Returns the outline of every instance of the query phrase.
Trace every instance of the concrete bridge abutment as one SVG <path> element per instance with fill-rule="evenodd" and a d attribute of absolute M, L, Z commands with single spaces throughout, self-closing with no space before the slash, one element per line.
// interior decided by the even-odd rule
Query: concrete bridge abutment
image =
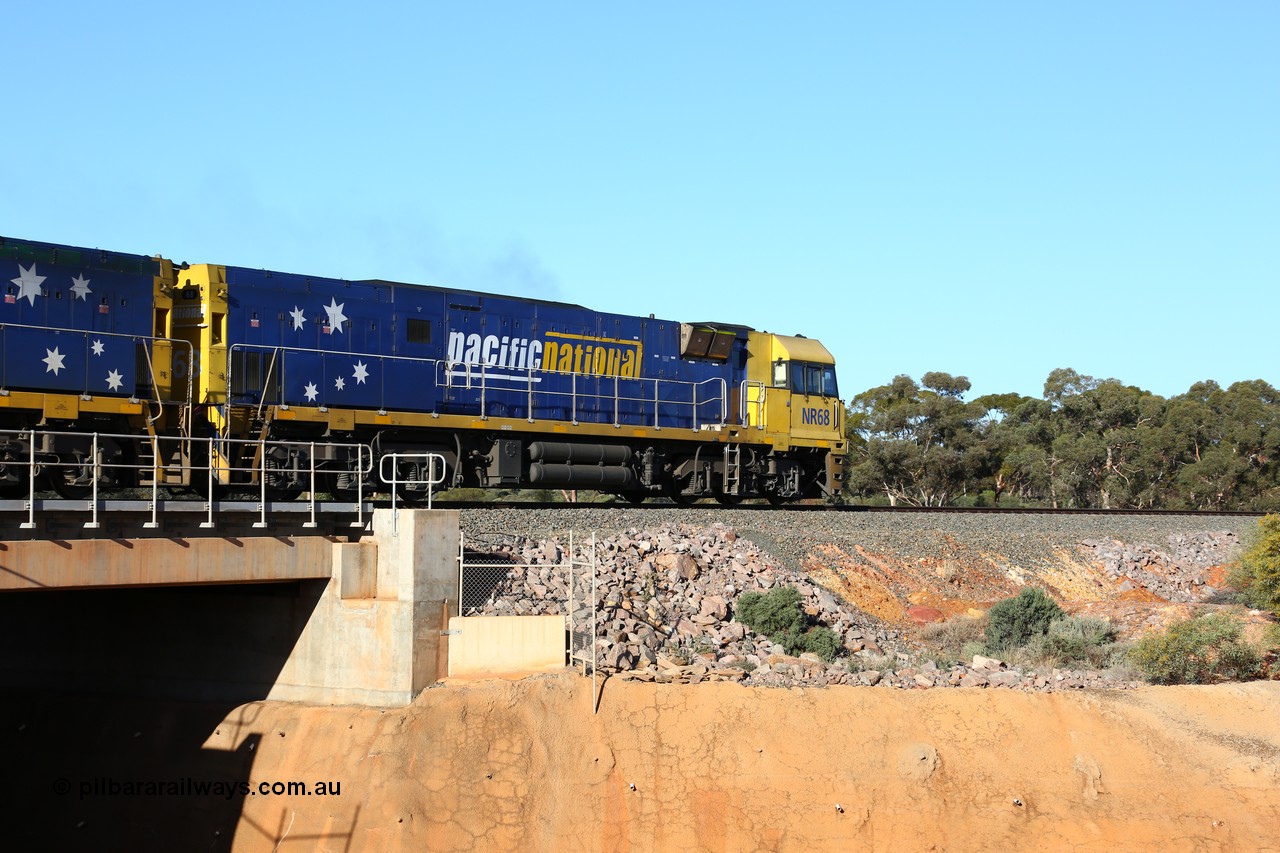
<path fill-rule="evenodd" d="M 459 513 L 455 510 L 400 510 L 378 509 L 373 514 L 373 535 L 355 543 L 333 543 L 332 577 L 266 698 L 322 704 L 406 705 L 424 688 L 447 675 L 447 628 L 450 615 L 457 613 L 459 533 Z"/>
<path fill-rule="evenodd" d="M 22 541 L 0 542 L 0 639 L 7 651 L 0 659 L 0 675 L 10 687 L 104 692 L 197 701 L 246 701 L 272 699 L 320 704 L 403 705 L 447 672 L 447 619 L 457 613 L 459 513 L 455 510 L 376 509 L 371 532 L 352 542 L 332 537 L 272 537 Z"/>

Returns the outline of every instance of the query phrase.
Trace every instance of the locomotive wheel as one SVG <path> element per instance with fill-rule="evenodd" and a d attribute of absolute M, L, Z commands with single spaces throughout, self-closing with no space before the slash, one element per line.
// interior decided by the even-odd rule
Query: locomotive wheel
<path fill-rule="evenodd" d="M 15 479 L 11 482 L 0 482 L 0 499 L 15 499 L 26 498 L 30 493 L 29 484 L 29 480 L 26 474 L 26 470 L 22 469 L 14 472 Z"/>
<path fill-rule="evenodd" d="M 305 489 L 285 466 L 286 460 L 282 460 L 268 453 L 262 463 L 262 470 L 260 475 L 266 479 L 265 490 L 260 482 L 255 489 L 260 494 L 265 493 L 265 497 L 268 501 L 279 502 L 291 501 L 297 499 Z"/>
<path fill-rule="evenodd" d="M 665 485 L 665 489 L 666 496 L 676 504 L 682 506 L 688 506 L 693 504 L 697 500 L 697 496 L 685 494 L 683 490 L 684 488 L 684 482 L 679 479 L 671 479 Z"/>
<path fill-rule="evenodd" d="M 62 497 L 69 500 L 89 500 L 93 494 L 93 489 L 92 485 L 77 484 L 73 482 L 74 477 L 72 469 L 59 468 L 49 472 L 47 479 L 51 488 Z"/>
<path fill-rule="evenodd" d="M 402 484 L 396 487 L 395 498 L 397 503 L 412 507 L 425 506 L 427 502 L 427 493 L 425 490 L 421 491 L 410 491 Z M 389 499 L 391 494 L 389 486 L 386 495 Z"/>
<path fill-rule="evenodd" d="M 295 500 L 302 494 L 303 489 L 296 487 L 285 487 L 283 486 L 275 487 L 268 485 L 265 491 L 266 499 L 271 502 L 286 502 Z"/>
<path fill-rule="evenodd" d="M 357 490 L 355 478 L 350 476 L 350 472 L 327 472 L 319 481 L 322 485 L 321 487 L 331 495 L 334 500 L 354 503 L 361 494 L 365 500 L 370 499 L 375 491 L 372 483 L 365 482 L 363 490 Z"/>
<path fill-rule="evenodd" d="M 0 499 L 21 499 L 26 498 L 29 494 L 29 489 L 25 479 L 18 482 L 0 484 Z"/>
<path fill-rule="evenodd" d="M 791 502 L 792 498 L 782 496 L 772 492 L 768 492 L 765 496 L 770 505 L 777 507 L 779 507 Z"/>
<path fill-rule="evenodd" d="M 621 495 L 629 504 L 636 505 L 642 504 L 648 496 L 647 492 L 634 491 L 622 493 Z"/>
<path fill-rule="evenodd" d="M 65 499 L 74 500 L 87 500 L 93 496 L 93 483 L 87 476 L 87 482 L 79 483 L 75 482 L 85 473 L 85 463 L 86 457 L 78 453 L 74 453 L 44 466 L 43 479 L 49 488 Z M 99 482 L 99 493 L 103 491 L 105 485 Z"/>

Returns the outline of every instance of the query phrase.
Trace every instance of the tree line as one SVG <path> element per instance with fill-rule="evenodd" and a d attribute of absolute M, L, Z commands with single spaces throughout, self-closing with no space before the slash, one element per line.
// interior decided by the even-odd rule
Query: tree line
<path fill-rule="evenodd" d="M 846 422 L 849 447 L 846 489 L 857 500 L 919 506 L 963 505 L 1074 508 L 1141 508 L 1280 511 L 1280 393 L 1262 380 L 1238 382 L 1225 389 L 1212 380 L 1194 383 L 1185 394 L 1166 398 L 1113 379 L 1096 379 L 1062 367 L 1049 373 L 1041 399 L 1012 393 L 987 395 L 966 402 L 969 379 L 940 372 L 924 373 L 919 383 L 904 374 L 852 398 Z"/>

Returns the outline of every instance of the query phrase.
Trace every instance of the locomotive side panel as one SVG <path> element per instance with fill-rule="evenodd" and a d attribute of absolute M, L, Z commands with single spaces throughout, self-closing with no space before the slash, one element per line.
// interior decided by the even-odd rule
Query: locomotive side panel
<path fill-rule="evenodd" d="M 151 396 L 146 356 L 153 333 L 152 297 L 160 266 L 158 260 L 140 256 L 35 242 L 0 238 L 0 284 L 5 288 L 0 307 L 0 385 L 6 388 L 91 396 Z"/>

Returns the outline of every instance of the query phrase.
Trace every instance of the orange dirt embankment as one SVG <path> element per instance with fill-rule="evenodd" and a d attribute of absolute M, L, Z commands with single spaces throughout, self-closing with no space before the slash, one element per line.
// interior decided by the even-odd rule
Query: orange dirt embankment
<path fill-rule="evenodd" d="M 728 684 L 681 686 L 608 681 L 596 715 L 591 714 L 591 681 L 567 673 L 521 680 L 450 683 L 424 692 L 410 708 L 391 711 L 259 703 L 238 709 L 206 742 L 206 749 L 232 749 L 254 734 L 261 736 L 253 760 L 253 779 L 340 780 L 341 797 L 247 797 L 234 837 L 234 850 L 527 851 L 1095 850 L 1099 851 L 1280 850 L 1280 683 L 1267 683 L 1092 693 L 1028 694 L 1004 690 L 754 689 Z"/>

